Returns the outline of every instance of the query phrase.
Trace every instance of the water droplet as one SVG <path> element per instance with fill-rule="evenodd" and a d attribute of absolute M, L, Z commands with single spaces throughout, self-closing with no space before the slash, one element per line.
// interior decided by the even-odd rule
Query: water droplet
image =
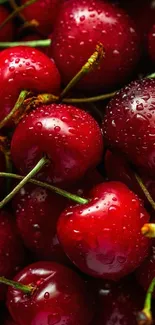
<path fill-rule="evenodd" d="M 46 299 L 49 299 L 50 295 L 49 292 L 46 292 L 44 295 L 45 300 Z"/>

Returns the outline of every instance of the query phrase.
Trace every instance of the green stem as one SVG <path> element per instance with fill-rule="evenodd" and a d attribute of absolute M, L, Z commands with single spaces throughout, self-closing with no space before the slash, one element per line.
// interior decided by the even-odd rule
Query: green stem
<path fill-rule="evenodd" d="M 153 223 L 146 223 L 146 225 L 145 223 L 141 229 L 141 233 L 145 236 L 149 238 L 155 238 L 155 224 Z"/>
<path fill-rule="evenodd" d="M 108 99 L 114 96 L 117 92 L 118 91 L 114 91 L 114 92 L 106 94 L 104 94 L 97 96 L 85 98 L 64 98 L 62 101 L 62 102 L 67 103 L 88 103 L 100 101 Z"/>
<path fill-rule="evenodd" d="M 36 185 L 47 189 L 57 194 L 67 198 L 68 199 L 80 204 L 86 204 L 90 201 L 86 199 L 73 194 L 66 191 L 62 189 L 56 187 L 47 183 L 42 182 L 34 179 L 29 179 L 28 182 Z M 11 173 L 0 172 L 0 177 L 3 177 L 16 179 L 23 180 L 24 178 L 23 176 Z"/>
<path fill-rule="evenodd" d="M 14 107 L 10 112 L 0 123 L 0 129 L 1 129 L 13 118 L 15 114 L 20 108 L 26 98 L 29 93 L 28 91 L 24 90 L 22 91 L 21 92 Z"/>
<path fill-rule="evenodd" d="M 10 0 L 9 2 L 11 7 L 13 10 L 17 10 L 18 6 L 19 5 L 17 5 L 15 0 Z M 22 15 L 23 14 L 19 12 L 18 15 L 23 22 L 25 23 L 26 21 L 25 17 Z"/>
<path fill-rule="evenodd" d="M 21 6 L 16 8 L 5 20 L 1 23 L 0 28 L 1 29 L 12 19 L 20 12 L 27 7 L 32 4 L 36 2 L 38 0 L 30 0 L 28 1 Z"/>
<path fill-rule="evenodd" d="M 155 210 L 155 203 L 146 187 L 139 176 L 139 174 L 138 176 L 135 172 L 135 177 L 137 181 L 145 195 L 147 199 L 151 205 L 154 210 Z"/>
<path fill-rule="evenodd" d="M 155 73 L 153 73 L 145 77 L 148 78 L 153 78 L 154 80 L 155 76 Z"/>
<path fill-rule="evenodd" d="M 38 47 L 47 47 L 51 45 L 51 39 L 44 39 L 42 40 L 37 40 L 29 41 L 19 42 L 21 41 L 17 42 L 0 42 L 0 48 L 8 48 L 17 46 L 21 46 Z"/>
<path fill-rule="evenodd" d="M 88 60 L 81 69 L 73 78 L 65 88 L 60 95 L 59 99 L 62 100 L 68 93 L 79 81 L 81 79 L 87 74 L 100 64 L 100 63 L 103 58 L 105 53 L 104 54 L 103 46 L 102 44 L 98 44 L 96 47 L 95 52 L 90 56 Z"/>
<path fill-rule="evenodd" d="M 16 289 L 21 291 L 26 294 L 32 294 L 35 288 L 36 287 L 34 287 L 31 285 L 24 285 L 18 282 L 16 282 L 12 280 L 7 279 L 4 277 L 0 277 L 0 283 L 3 284 L 10 286 L 11 286 Z"/>
<path fill-rule="evenodd" d="M 152 295 L 154 291 L 155 285 L 155 278 L 154 278 L 151 283 L 147 291 L 146 296 L 146 297 L 143 310 L 140 312 L 138 314 L 137 320 L 139 325 L 143 324 L 144 325 L 151 325 L 152 323 L 152 314 L 151 309 Z"/>
<path fill-rule="evenodd" d="M 146 297 L 144 305 L 144 310 L 147 310 L 149 312 L 151 311 L 151 307 L 152 295 L 154 291 L 155 285 L 155 278 L 154 278 L 151 283 L 147 291 Z"/>
<path fill-rule="evenodd" d="M 23 178 L 19 184 L 0 202 L 0 209 L 1 209 L 12 199 L 25 184 L 41 170 L 49 161 L 47 158 L 44 157 L 40 159 L 40 160 L 32 170 L 24 177 Z"/>

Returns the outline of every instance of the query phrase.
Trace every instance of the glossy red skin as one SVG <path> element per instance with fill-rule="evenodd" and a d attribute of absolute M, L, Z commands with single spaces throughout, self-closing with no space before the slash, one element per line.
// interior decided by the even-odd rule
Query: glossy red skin
<path fill-rule="evenodd" d="M 137 325 L 137 321 L 136 316 L 139 311 L 142 310 L 145 298 L 136 282 L 132 280 L 124 282 L 120 282 L 117 284 L 113 284 L 109 285 L 100 283 L 100 285 L 98 288 L 98 294 L 99 298 L 97 316 L 92 324 L 99 325 L 128 325 L 132 324 L 133 325 Z"/>
<path fill-rule="evenodd" d="M 138 268 L 136 273 L 137 277 L 137 280 L 139 283 L 143 288 L 146 291 L 151 283 L 151 282 L 155 276 L 155 239 L 154 241 L 153 239 L 152 244 L 151 252 L 148 258 L 146 258 L 139 268 Z M 154 296 L 155 298 L 155 294 L 154 292 Z"/>
<path fill-rule="evenodd" d="M 53 32 L 52 51 L 52 56 L 53 56 L 61 74 L 63 82 L 68 83 L 71 79 L 82 67 L 93 53 L 98 42 L 103 44 L 105 51 L 105 56 L 99 67 L 92 72 L 78 83 L 78 87 L 82 89 L 90 89 L 94 90 L 115 88 L 119 84 L 127 81 L 135 66 L 139 57 L 138 38 L 133 23 L 127 15 L 120 9 L 105 1 L 95 0 L 89 0 L 89 2 L 82 0 L 68 0 L 62 6 Z"/>
<path fill-rule="evenodd" d="M 8 278 L 12 277 L 18 272 L 20 267 L 24 265 L 25 256 L 24 249 L 18 234 L 17 231 L 14 220 L 13 220 L 11 215 L 6 212 L 2 211 L 0 213 L 0 276 L 4 276 Z M 0 300 L 4 300 L 6 292 L 6 287 L 2 285 L 0 285 Z"/>
<path fill-rule="evenodd" d="M 47 325 L 51 324 L 58 325 L 88 325 L 92 319 L 94 311 L 94 305 L 91 297 L 87 290 L 87 287 L 84 281 L 80 276 L 70 269 L 59 264 L 47 262 L 39 262 L 31 265 L 24 269 L 14 279 L 24 284 L 32 284 L 37 285 L 37 289 L 32 296 L 28 296 L 17 290 L 10 288 L 8 292 L 7 301 L 7 305 L 14 320 L 21 325 Z"/>
<path fill-rule="evenodd" d="M 11 149 L 11 153 L 13 161 L 16 166 L 21 173 L 27 173 L 32 169 L 43 155 L 44 152 L 49 158 L 51 163 L 40 172 L 38 177 L 54 183 L 64 183 L 73 182 L 82 177 L 88 169 L 96 166 L 100 160 L 102 155 L 103 145 L 102 133 L 97 123 L 89 114 L 82 110 L 75 107 L 61 104 L 50 104 L 52 105 L 41 106 L 37 108 L 31 113 L 26 116 L 19 124 L 14 133 L 12 138 Z"/>
<path fill-rule="evenodd" d="M 144 80 L 135 81 L 124 88 L 118 93 L 116 94 L 107 107 L 102 126 L 104 137 L 108 146 L 114 149 L 120 150 L 122 152 L 127 156 L 128 160 L 132 162 L 135 166 L 144 169 L 144 172 L 154 177 L 155 175 L 155 145 L 154 147 L 155 139 L 154 127 L 155 119 L 155 102 L 154 98 L 155 84 L 155 80 L 151 79 L 142 79 Z"/>
<path fill-rule="evenodd" d="M 148 48 L 150 57 L 153 62 L 155 62 L 155 25 L 153 25 L 148 35 Z"/>
<path fill-rule="evenodd" d="M 135 193 L 141 198 L 147 207 L 151 207 L 143 191 L 136 180 L 135 173 L 134 169 L 130 166 L 128 162 L 124 156 L 118 152 L 112 152 L 108 150 L 107 151 L 104 158 L 104 165 L 108 179 L 112 181 L 119 181 L 124 183 Z M 138 172 L 139 176 L 140 175 L 141 179 L 148 190 L 154 201 L 155 199 L 155 180 L 154 180 L 146 175 L 147 174 L 142 174 Z"/>
<path fill-rule="evenodd" d="M 64 250 L 73 263 L 82 271 L 93 276 L 117 281 L 122 277 L 128 274 L 136 269 L 148 254 L 149 240 L 141 235 L 141 228 L 145 222 L 149 221 L 149 216 L 143 207 L 140 201 L 135 194 L 128 189 L 123 183 L 115 182 L 108 182 L 97 185 L 90 193 L 91 201 L 87 204 L 70 207 L 62 213 L 58 221 L 57 231 L 59 240 L 62 245 Z"/>
<path fill-rule="evenodd" d="M 39 26 L 37 28 L 40 32 L 46 36 L 52 32 L 54 26 L 55 20 L 58 14 L 62 0 L 38 0 L 37 2 L 27 7 L 23 10 L 22 9 L 22 13 L 26 19 L 26 20 L 30 21 L 34 19 L 39 23 Z M 24 4 L 28 1 L 26 0 L 21 0 L 21 4 Z"/>
<path fill-rule="evenodd" d="M 15 29 L 13 23 L 11 19 L 4 27 L 0 29 L 0 42 L 12 41 L 13 39 Z M 0 26 L 8 16 L 10 13 L 4 6 L 0 5 Z"/>
<path fill-rule="evenodd" d="M 0 58 L 0 100 L 1 104 L 0 115 L 0 121 L 12 110 L 21 90 L 30 90 L 36 92 L 41 92 L 58 93 L 60 86 L 60 76 L 55 64 L 54 61 L 50 60 L 45 54 L 36 49 L 25 46 L 18 46 L 10 49 L 6 49 L 1 53 Z"/>
<path fill-rule="evenodd" d="M 16 220 L 19 232 L 25 245 L 30 251 L 34 252 L 38 260 L 50 260 L 60 262 L 60 263 L 67 262 L 68 260 L 59 243 L 56 232 L 56 228 L 57 220 L 60 215 L 67 205 L 67 199 L 66 199 L 47 190 L 33 185 L 29 185 L 22 189 L 19 194 L 15 197 L 14 201 Z"/>

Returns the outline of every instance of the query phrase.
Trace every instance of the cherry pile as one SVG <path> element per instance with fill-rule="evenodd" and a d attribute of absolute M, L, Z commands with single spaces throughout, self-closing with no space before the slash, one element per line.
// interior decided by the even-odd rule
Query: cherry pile
<path fill-rule="evenodd" d="M 153 0 L 88 0 L 8 0 L 0 2 L 0 311 L 0 325 L 150 325 L 155 319 L 154 311 L 155 295 L 155 154 L 155 8 Z"/>

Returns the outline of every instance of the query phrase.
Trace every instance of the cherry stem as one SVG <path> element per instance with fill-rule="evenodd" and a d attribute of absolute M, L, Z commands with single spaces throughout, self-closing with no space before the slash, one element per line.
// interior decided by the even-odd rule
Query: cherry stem
<path fill-rule="evenodd" d="M 139 313 L 138 318 L 138 323 L 141 324 L 152 324 L 152 314 L 151 309 L 152 295 L 154 291 L 155 285 L 155 279 L 154 277 L 147 291 L 146 296 L 146 297 L 143 310 Z"/>
<path fill-rule="evenodd" d="M 29 294 L 33 293 L 33 292 L 35 288 L 36 287 L 34 287 L 31 285 L 25 285 L 15 281 L 7 279 L 4 277 L 0 277 L 0 283 L 3 284 L 10 286 L 12 286 L 12 287 L 25 293 L 25 294 Z"/>
<path fill-rule="evenodd" d="M 18 113 L 18 111 L 26 98 L 28 96 L 29 92 L 25 90 L 21 91 L 21 92 L 14 107 L 10 112 L 0 123 L 0 129 L 2 129 L 14 116 L 17 111 Z"/>
<path fill-rule="evenodd" d="M 29 41 L 19 42 L 21 41 L 17 42 L 0 42 L 0 48 L 8 48 L 17 46 L 21 46 L 38 47 L 46 47 L 50 46 L 52 41 L 50 40 L 52 39 L 44 39 L 42 40 L 37 40 Z"/>
<path fill-rule="evenodd" d="M 109 93 L 100 95 L 98 96 L 91 97 L 85 98 L 64 98 L 62 101 L 62 102 L 67 103 L 88 103 L 100 101 L 108 99 L 114 96 L 117 92 L 118 91 L 116 91 Z"/>
<path fill-rule="evenodd" d="M 145 78 L 150 78 L 154 79 L 155 77 L 155 73 L 153 73 L 149 75 Z"/>
<path fill-rule="evenodd" d="M 19 184 L 0 202 L 0 209 L 1 209 L 12 199 L 25 184 L 41 170 L 49 161 L 46 157 L 42 157 L 33 169 L 24 177 L 23 178 Z"/>
<path fill-rule="evenodd" d="M 68 192 L 62 189 L 56 187 L 50 184 L 39 181 L 31 178 L 31 179 L 28 180 L 28 182 L 36 185 L 47 189 L 57 194 L 67 198 L 68 199 L 80 204 L 86 204 L 90 201 L 89 200 L 78 196 Z M 24 177 L 20 175 L 11 173 L 0 172 L 0 177 L 12 178 L 22 180 L 24 179 Z"/>
<path fill-rule="evenodd" d="M 146 187 L 139 176 L 139 174 L 138 176 L 135 172 L 135 177 L 137 181 L 145 195 L 147 199 L 151 205 L 154 210 L 155 210 L 155 203 Z"/>
<path fill-rule="evenodd" d="M 100 42 L 99 44 L 97 44 L 95 51 L 89 58 L 88 60 L 81 69 L 73 78 L 65 88 L 60 95 L 59 100 L 62 100 L 67 94 L 79 81 L 81 79 L 87 74 L 100 64 L 101 61 L 105 55 L 104 48 L 103 50 L 103 46 Z"/>
<path fill-rule="evenodd" d="M 149 238 L 155 238 L 155 224 L 153 223 L 146 223 L 141 229 L 141 233 L 145 236 Z"/>
<path fill-rule="evenodd" d="M 19 5 L 17 5 L 15 0 L 10 0 L 10 6 L 11 6 L 13 10 L 17 10 L 18 6 Z M 26 21 L 25 17 L 22 15 L 23 14 L 19 12 L 18 15 L 23 22 L 25 23 Z"/>
<path fill-rule="evenodd" d="M 20 7 L 16 7 L 16 8 L 5 20 L 1 23 L 0 28 L 1 29 L 13 18 L 20 12 L 25 8 L 32 4 L 36 2 L 38 0 L 29 0 L 21 6 Z"/>

